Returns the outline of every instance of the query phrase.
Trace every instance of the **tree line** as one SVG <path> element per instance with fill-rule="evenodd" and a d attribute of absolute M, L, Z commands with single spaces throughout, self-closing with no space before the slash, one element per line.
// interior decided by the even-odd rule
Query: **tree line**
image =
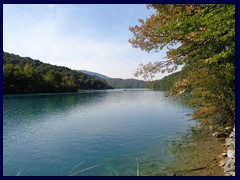
<path fill-rule="evenodd" d="M 111 88 L 106 82 L 105 80 L 98 79 L 82 73 L 70 69 L 66 67 L 61 66 L 57 66 L 45 63 L 38 60 L 34 60 L 28 57 L 21 57 L 18 55 L 3 52 L 3 93 L 6 94 L 36 93 L 43 93 L 66 92 L 76 92 L 80 89 L 107 89 Z"/>
<path fill-rule="evenodd" d="M 147 82 L 141 80 L 131 79 L 127 79 L 113 78 L 110 78 L 106 79 L 107 83 L 112 87 L 117 88 L 146 88 L 147 86 Z"/>
<path fill-rule="evenodd" d="M 180 70 L 179 72 L 175 72 L 169 75 L 162 78 L 163 79 L 153 81 L 149 81 L 147 87 L 152 89 L 164 91 L 169 91 L 174 84 L 176 80 L 180 77 L 181 77 L 182 72 Z"/>

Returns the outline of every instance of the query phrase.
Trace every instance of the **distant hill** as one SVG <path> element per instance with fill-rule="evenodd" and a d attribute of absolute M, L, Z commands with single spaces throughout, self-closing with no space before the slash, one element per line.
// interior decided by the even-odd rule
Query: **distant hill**
<path fill-rule="evenodd" d="M 165 91 L 169 91 L 174 84 L 179 78 L 184 77 L 184 71 L 179 71 L 177 72 L 176 72 L 162 78 L 163 79 L 153 81 L 149 83 L 148 87 L 151 88 L 160 90 Z"/>
<path fill-rule="evenodd" d="M 147 87 L 147 82 L 143 81 L 144 80 L 130 79 L 113 78 L 111 78 L 109 77 L 99 73 L 83 70 L 76 70 L 78 71 L 85 74 L 101 79 L 105 80 L 108 84 L 110 86 L 114 88 L 145 88 Z"/>
<path fill-rule="evenodd" d="M 89 71 L 83 70 L 76 70 L 78 71 L 88 75 L 96 77 L 102 79 L 107 80 L 105 79 L 110 79 L 110 77 L 104 75 L 99 73 Z"/>
<path fill-rule="evenodd" d="M 53 65 L 41 62 L 42 61 L 32 59 L 29 57 L 22 57 L 18 55 L 3 52 L 3 90 L 4 94 L 13 94 L 36 93 L 75 92 L 81 89 L 109 89 L 111 88 L 104 79 L 96 78 L 83 73 L 72 70 L 66 67 Z"/>

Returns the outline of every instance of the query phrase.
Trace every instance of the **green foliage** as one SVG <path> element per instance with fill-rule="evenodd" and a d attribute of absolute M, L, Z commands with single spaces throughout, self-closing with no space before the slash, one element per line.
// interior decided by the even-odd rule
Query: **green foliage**
<path fill-rule="evenodd" d="M 210 126 L 217 129 L 221 129 L 228 125 L 233 126 L 235 122 L 235 5 L 229 4 L 156 4 L 147 7 L 156 9 L 156 13 L 144 21 L 140 19 L 141 26 L 130 27 L 130 31 L 133 32 L 133 38 L 128 41 L 135 47 L 148 52 L 153 51 L 158 51 L 165 47 L 169 49 L 167 53 L 167 61 L 151 62 L 145 65 L 141 64 L 135 74 L 137 76 L 141 75 L 145 78 L 153 78 L 155 73 L 168 71 L 169 72 L 175 71 L 179 65 L 183 65 L 184 74 L 175 79 L 174 75 L 159 81 L 157 86 L 161 86 L 166 89 L 170 87 L 170 94 L 175 95 L 182 95 L 188 93 L 192 98 L 186 102 L 197 109 L 193 114 L 193 118 L 199 120 L 205 128 Z"/>
<path fill-rule="evenodd" d="M 174 84 L 179 78 L 182 74 L 181 71 L 179 71 L 164 77 L 160 80 L 153 81 L 149 82 L 149 83 L 148 87 L 151 88 L 160 90 L 165 91 L 169 91 Z"/>
<path fill-rule="evenodd" d="M 106 81 L 111 87 L 116 88 L 146 88 L 147 86 L 147 82 L 145 81 L 134 79 L 125 79 L 115 78 L 111 78 L 101 74 L 94 72 L 92 72 L 84 70 L 78 70 L 81 72 L 97 78 L 106 80 Z"/>
<path fill-rule="evenodd" d="M 145 88 L 147 87 L 147 83 L 144 81 L 133 79 L 128 79 L 112 78 L 108 78 L 110 79 L 106 79 L 107 83 L 112 87 L 117 88 Z"/>
<path fill-rule="evenodd" d="M 3 74 L 4 94 L 32 93 L 57 92 L 77 92 L 78 89 L 104 89 L 111 88 L 106 82 L 106 81 L 98 79 L 70 69 L 65 67 L 51 65 L 49 64 L 43 63 L 37 60 L 34 60 L 28 57 L 21 57 L 17 55 L 11 54 L 4 52 L 4 56 L 3 58 L 4 62 L 3 67 Z"/>
<path fill-rule="evenodd" d="M 232 90 L 230 82 L 225 79 L 224 76 L 225 72 L 222 72 L 222 68 L 215 66 L 210 69 L 204 68 L 198 70 L 194 72 L 190 72 L 189 74 L 191 78 L 187 79 L 191 82 L 189 83 L 192 87 L 192 90 L 190 92 L 192 99 L 187 102 L 193 107 L 197 107 L 197 109 L 193 115 L 193 118 L 200 119 L 200 122 L 207 127 L 210 126 L 216 129 L 220 129 L 226 126 L 232 126 L 235 122 L 235 92 Z"/>
<path fill-rule="evenodd" d="M 233 5 L 214 4 L 194 5 L 189 4 L 173 5 L 166 4 L 162 5 L 158 4 L 159 5 L 149 5 L 156 9 L 157 13 L 144 21 L 140 19 L 141 26 L 130 27 L 130 31 L 132 31 L 134 36 L 128 41 L 136 48 L 140 48 L 145 51 L 158 51 L 165 47 L 169 47 L 170 49 L 167 53 L 167 57 L 169 60 L 151 63 L 144 65 L 141 64 L 135 75 L 137 76 L 141 75 L 146 78 L 151 77 L 154 73 L 167 71 L 171 72 L 176 70 L 178 64 L 184 64 L 193 65 L 197 62 L 201 62 L 202 64 L 229 63 L 234 63 L 235 51 L 235 6 Z"/>

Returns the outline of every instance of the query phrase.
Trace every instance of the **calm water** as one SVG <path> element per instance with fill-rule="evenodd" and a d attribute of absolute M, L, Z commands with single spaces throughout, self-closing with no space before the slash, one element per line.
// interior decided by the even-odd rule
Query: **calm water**
<path fill-rule="evenodd" d="M 3 105 L 3 175 L 57 175 L 66 176 L 72 173 L 78 173 L 75 175 L 136 175 L 136 156 L 141 163 L 140 170 L 141 175 L 152 174 L 159 174 L 163 173 L 166 166 L 174 160 L 167 146 L 168 142 L 179 138 L 179 134 L 184 133 L 193 122 L 189 122 L 185 115 L 193 111 L 179 102 L 169 97 L 165 97 L 163 92 L 147 90 L 131 90 L 127 91 L 119 90 L 107 90 L 105 91 L 88 91 L 81 93 L 59 94 L 19 95 L 4 96 Z M 79 164 L 79 167 L 72 168 Z"/>

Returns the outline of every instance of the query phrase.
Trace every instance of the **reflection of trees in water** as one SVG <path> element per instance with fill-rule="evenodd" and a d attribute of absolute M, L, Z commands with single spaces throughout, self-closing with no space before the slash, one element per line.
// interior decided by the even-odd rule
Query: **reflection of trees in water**
<path fill-rule="evenodd" d="M 77 108 L 88 108 L 89 106 L 96 105 L 99 103 L 101 103 L 107 94 L 105 93 L 64 93 L 60 94 L 50 94 L 28 95 L 14 95 L 4 96 L 4 114 L 7 116 L 4 116 L 4 122 L 10 121 L 11 119 L 13 120 L 17 118 L 19 120 L 13 123 L 18 123 L 26 121 L 31 122 L 28 120 L 38 120 L 43 118 L 49 115 L 57 115 L 62 113 L 66 113 Z"/>
<path fill-rule="evenodd" d="M 88 105 L 92 103 L 94 103 L 95 104 L 99 102 L 94 100 L 97 99 L 102 98 L 107 94 L 102 93 L 99 97 L 99 94 L 93 93 L 83 93 L 85 94 L 79 93 L 75 93 L 71 94 L 58 94 L 42 95 L 24 96 L 19 98 L 19 99 L 24 98 L 24 103 L 22 100 L 21 104 L 26 106 L 26 108 L 28 108 L 27 106 L 31 105 L 35 105 L 32 107 L 42 108 L 40 109 L 47 110 L 57 110 L 55 111 L 62 110 L 67 110 L 73 106 L 84 104 L 84 105 Z"/>

